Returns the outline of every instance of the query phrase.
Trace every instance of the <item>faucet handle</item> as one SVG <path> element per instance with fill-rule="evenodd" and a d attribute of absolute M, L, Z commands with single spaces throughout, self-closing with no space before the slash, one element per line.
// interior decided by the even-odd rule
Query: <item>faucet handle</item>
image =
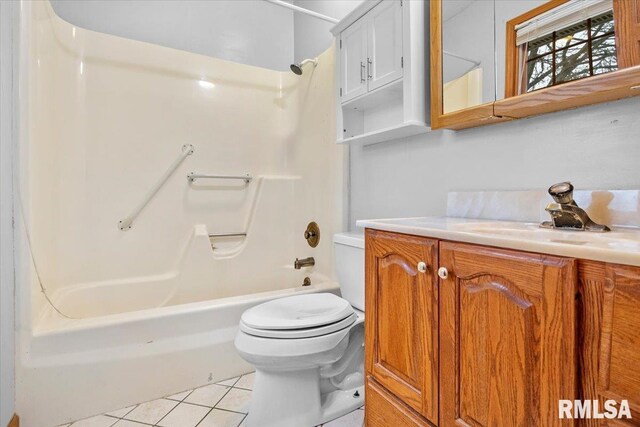
<path fill-rule="evenodd" d="M 560 204 L 574 204 L 573 195 L 574 187 L 570 182 L 566 181 L 552 185 L 548 190 L 549 193 L 556 202 Z"/>

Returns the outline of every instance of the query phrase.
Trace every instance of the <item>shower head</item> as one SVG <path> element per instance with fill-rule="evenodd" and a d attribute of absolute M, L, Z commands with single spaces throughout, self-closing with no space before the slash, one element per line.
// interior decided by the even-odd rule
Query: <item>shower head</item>
<path fill-rule="evenodd" d="M 306 59 L 297 64 L 291 64 L 290 67 L 291 71 L 297 75 L 302 75 L 303 73 L 303 68 L 307 63 L 311 63 L 314 65 L 314 69 L 317 66 L 318 62 L 317 58 L 313 58 L 315 59 Z"/>

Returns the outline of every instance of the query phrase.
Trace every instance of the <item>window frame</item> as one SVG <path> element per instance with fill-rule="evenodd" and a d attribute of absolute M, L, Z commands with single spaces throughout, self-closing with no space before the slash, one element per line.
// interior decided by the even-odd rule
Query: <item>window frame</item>
<path fill-rule="evenodd" d="M 563 84 L 604 73 L 595 73 L 593 59 L 594 51 L 593 46 L 594 42 L 602 39 L 614 37 L 614 42 L 616 33 L 615 26 L 615 13 L 611 11 L 613 26 L 612 30 L 593 36 L 593 18 L 588 18 L 579 24 L 586 23 L 586 28 L 587 36 L 586 40 L 572 44 L 570 43 L 562 47 L 557 47 L 558 35 L 559 30 L 554 31 L 533 41 L 540 40 L 538 39 L 551 36 L 551 50 L 546 53 L 531 57 L 528 54 L 528 42 L 516 47 L 519 56 L 517 72 L 521 77 L 518 95 L 529 93 L 555 86 Z M 564 81 L 557 81 L 557 65 L 558 67 L 557 55 L 562 52 L 578 46 L 586 46 L 588 51 L 588 68 L 589 74 L 586 76 Z M 528 85 L 529 76 L 527 70 L 529 63 L 536 61 L 547 56 L 551 57 L 552 70 L 551 73 L 551 84 L 537 89 L 529 90 Z M 618 54 L 617 44 L 615 44 L 616 50 L 616 69 L 607 72 L 615 71 L 619 69 L 617 58 Z"/>
<path fill-rule="evenodd" d="M 527 94 L 535 93 L 537 91 L 527 92 L 520 92 L 522 85 L 519 74 L 520 60 L 520 46 L 516 46 L 516 26 L 520 24 L 533 19 L 570 1 L 571 0 L 551 0 L 521 15 L 510 20 L 506 24 L 506 44 L 505 67 L 505 98 L 509 98 Z M 623 20 L 619 19 L 621 14 L 619 1 L 614 0 L 613 5 L 614 23 L 615 27 L 616 51 L 618 66 L 618 71 L 628 66 L 627 61 L 622 56 L 626 47 L 619 43 L 620 39 L 619 33 L 625 31 Z M 561 86 L 562 85 L 558 84 L 539 89 L 540 90 Z"/>

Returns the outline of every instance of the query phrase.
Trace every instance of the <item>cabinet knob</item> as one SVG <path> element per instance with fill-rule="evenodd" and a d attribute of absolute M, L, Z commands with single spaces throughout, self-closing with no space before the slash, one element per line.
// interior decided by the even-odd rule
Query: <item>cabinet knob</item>
<path fill-rule="evenodd" d="M 417 265 L 417 269 L 418 271 L 423 273 L 427 271 L 427 264 L 424 262 L 419 262 Z"/>
<path fill-rule="evenodd" d="M 438 270 L 438 276 L 442 279 L 447 279 L 448 277 L 448 272 L 447 268 L 443 267 L 440 267 Z"/>

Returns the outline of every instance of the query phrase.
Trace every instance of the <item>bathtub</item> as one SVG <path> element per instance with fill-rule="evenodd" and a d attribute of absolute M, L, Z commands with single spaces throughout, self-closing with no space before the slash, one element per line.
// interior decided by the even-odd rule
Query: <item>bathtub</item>
<path fill-rule="evenodd" d="M 55 425 L 168 395 L 249 372 L 253 369 L 237 355 L 233 342 L 241 315 L 248 308 L 269 300 L 302 293 L 329 292 L 339 294 L 339 285 L 320 273 L 312 273 L 310 286 L 297 286 L 284 289 L 105 315 L 72 319 L 63 317 L 50 307 L 37 323 L 31 339 L 24 371 L 20 377 L 23 386 L 31 390 L 28 397 L 30 411 L 20 415 L 24 425 L 42 427 Z M 282 273 L 297 278 L 305 273 L 284 267 Z M 91 298 L 91 289 L 83 289 L 81 298 Z M 103 290 L 93 287 L 99 295 Z M 64 310 L 64 303 L 58 307 Z M 64 393 L 58 392 L 64 386 Z"/>

